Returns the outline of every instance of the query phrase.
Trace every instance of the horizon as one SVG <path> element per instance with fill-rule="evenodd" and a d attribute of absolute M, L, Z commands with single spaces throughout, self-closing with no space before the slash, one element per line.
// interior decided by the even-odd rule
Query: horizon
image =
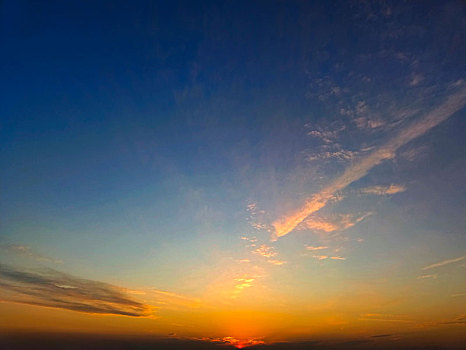
<path fill-rule="evenodd" d="M 0 345 L 10 349 L 50 348 L 167 348 L 348 349 L 464 349 L 466 343 L 466 4 L 461 1 L 220 1 L 49 1 L 7 0 L 0 3 L 1 76 L 0 161 Z"/>

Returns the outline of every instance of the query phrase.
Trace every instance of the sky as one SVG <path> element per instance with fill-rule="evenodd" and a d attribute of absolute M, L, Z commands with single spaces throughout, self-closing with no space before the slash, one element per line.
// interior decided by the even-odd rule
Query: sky
<path fill-rule="evenodd" d="M 4 0 L 0 4 L 0 258 L 0 334 L 19 332 L 140 335 L 241 347 L 273 343 L 320 342 L 344 344 L 432 344 L 456 349 L 466 344 L 466 17 L 466 5 L 461 1 L 43 1 Z"/>

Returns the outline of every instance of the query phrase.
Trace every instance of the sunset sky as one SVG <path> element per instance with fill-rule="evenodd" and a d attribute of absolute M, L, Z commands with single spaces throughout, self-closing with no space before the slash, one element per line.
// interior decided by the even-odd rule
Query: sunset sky
<path fill-rule="evenodd" d="M 421 342 L 457 347 L 466 343 L 466 4 L 460 1 L 39 1 L 5 0 L 0 5 L 0 332 L 64 332 L 149 335 L 240 346 L 279 342 L 315 341 Z"/>

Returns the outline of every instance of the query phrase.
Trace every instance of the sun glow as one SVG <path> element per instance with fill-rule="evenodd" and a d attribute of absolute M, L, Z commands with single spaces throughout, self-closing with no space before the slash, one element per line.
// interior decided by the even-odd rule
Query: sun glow
<path fill-rule="evenodd" d="M 237 339 L 233 337 L 227 336 L 229 337 L 224 337 L 222 340 L 224 344 L 231 345 L 239 349 L 256 345 L 265 344 L 265 342 L 261 340 L 255 339 Z"/>

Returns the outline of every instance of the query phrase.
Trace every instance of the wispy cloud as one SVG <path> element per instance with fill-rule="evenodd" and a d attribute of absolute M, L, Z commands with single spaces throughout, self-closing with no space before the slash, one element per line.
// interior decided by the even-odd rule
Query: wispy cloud
<path fill-rule="evenodd" d="M 135 300 L 122 288 L 102 282 L 83 279 L 51 269 L 38 270 L 34 271 L 17 269 L 4 265 L 0 265 L 0 286 L 4 299 L 15 302 L 33 305 L 58 308 L 94 314 L 105 314 L 131 316 L 136 317 L 147 316 L 151 315 L 151 307 Z"/>
<path fill-rule="evenodd" d="M 267 258 L 275 257 L 277 254 L 277 253 L 273 247 L 263 244 L 252 252 L 256 254 Z"/>
<path fill-rule="evenodd" d="M 416 86 L 421 82 L 424 80 L 424 76 L 421 74 L 414 74 L 411 79 L 409 85 L 412 86 Z"/>
<path fill-rule="evenodd" d="M 307 246 L 306 249 L 312 251 L 319 250 L 328 249 L 328 247 L 326 246 Z"/>
<path fill-rule="evenodd" d="M 405 315 L 382 314 L 378 313 L 367 313 L 369 314 L 364 314 L 358 319 L 366 321 L 390 322 L 409 323 L 414 323 L 414 321 L 410 319 Z"/>
<path fill-rule="evenodd" d="M 442 322 L 442 324 L 459 324 L 463 325 L 466 324 L 466 313 L 464 314 L 462 314 L 454 318 L 453 320 L 445 322 Z"/>
<path fill-rule="evenodd" d="M 439 276 L 436 274 L 425 274 L 427 275 L 422 275 L 417 277 L 417 279 L 435 279 Z"/>
<path fill-rule="evenodd" d="M 320 159 L 327 159 L 325 160 L 332 159 L 346 161 L 354 159 L 358 153 L 358 152 L 342 149 L 335 151 L 327 151 L 310 155 L 308 158 L 309 161 L 312 161 Z"/>
<path fill-rule="evenodd" d="M 378 334 L 380 335 L 374 335 L 370 337 L 372 338 L 384 338 L 393 336 L 393 334 Z"/>
<path fill-rule="evenodd" d="M 346 260 L 346 258 L 338 256 L 319 255 L 318 255 L 313 255 L 312 257 L 315 259 L 320 260 L 324 260 L 328 259 L 335 260 Z"/>
<path fill-rule="evenodd" d="M 395 154 L 398 149 L 412 140 L 424 134 L 434 127 L 446 120 L 466 104 L 466 89 L 464 88 L 457 93 L 451 96 L 443 103 L 438 107 L 423 117 L 419 118 L 410 125 L 403 129 L 396 135 L 383 145 L 377 148 L 368 155 L 362 158 L 349 167 L 336 179 L 321 191 L 310 196 L 302 208 L 273 222 L 275 230 L 272 240 L 285 236 L 292 231 L 310 215 L 316 212 L 322 208 L 333 198 L 335 193 L 343 189 L 352 183 L 362 178 L 373 168 L 385 160 L 394 158 Z"/>
<path fill-rule="evenodd" d="M 319 217 L 315 215 L 311 215 L 306 219 L 304 221 L 302 226 L 308 229 L 326 232 L 342 231 L 347 229 L 355 225 L 363 220 L 372 214 L 371 212 L 361 215 L 357 216 L 352 214 L 339 214 L 332 217 L 326 218 Z"/>
<path fill-rule="evenodd" d="M 321 139 L 323 142 L 329 144 L 329 143 L 333 143 L 339 132 L 343 130 L 345 128 L 340 128 L 335 130 L 321 129 L 321 128 L 317 130 L 312 130 L 308 132 L 308 135 Z"/>
<path fill-rule="evenodd" d="M 466 256 L 464 256 L 460 257 L 451 259 L 444 260 L 424 267 L 423 266 L 422 270 L 427 270 L 439 267 L 450 264 L 460 261 L 464 260 L 466 257 Z"/>
<path fill-rule="evenodd" d="M 406 187 L 402 185 L 390 184 L 392 185 L 386 186 L 376 186 L 368 187 L 361 189 L 361 193 L 367 194 L 380 195 L 390 195 L 403 192 L 406 191 Z"/>
<path fill-rule="evenodd" d="M 319 217 L 314 217 L 308 219 L 304 221 L 304 227 L 308 229 L 326 232 L 331 232 L 335 231 L 339 228 L 336 224 Z"/>
<path fill-rule="evenodd" d="M 0 249 L 19 255 L 35 260 L 41 262 L 48 262 L 58 264 L 62 263 L 62 260 L 56 259 L 40 254 L 35 251 L 30 247 L 25 245 L 15 244 L 0 244 Z"/>
<path fill-rule="evenodd" d="M 236 290 L 240 290 L 251 287 L 253 283 L 255 280 L 255 278 L 249 277 L 247 278 L 236 278 L 235 281 L 237 282 L 235 286 Z"/>
<path fill-rule="evenodd" d="M 318 260 L 324 260 L 329 258 L 329 256 L 325 255 L 313 255 L 312 257 Z"/>
<path fill-rule="evenodd" d="M 274 265 L 280 266 L 281 265 L 286 264 L 286 261 L 273 259 L 269 259 L 271 260 L 268 260 L 268 262 Z"/>

